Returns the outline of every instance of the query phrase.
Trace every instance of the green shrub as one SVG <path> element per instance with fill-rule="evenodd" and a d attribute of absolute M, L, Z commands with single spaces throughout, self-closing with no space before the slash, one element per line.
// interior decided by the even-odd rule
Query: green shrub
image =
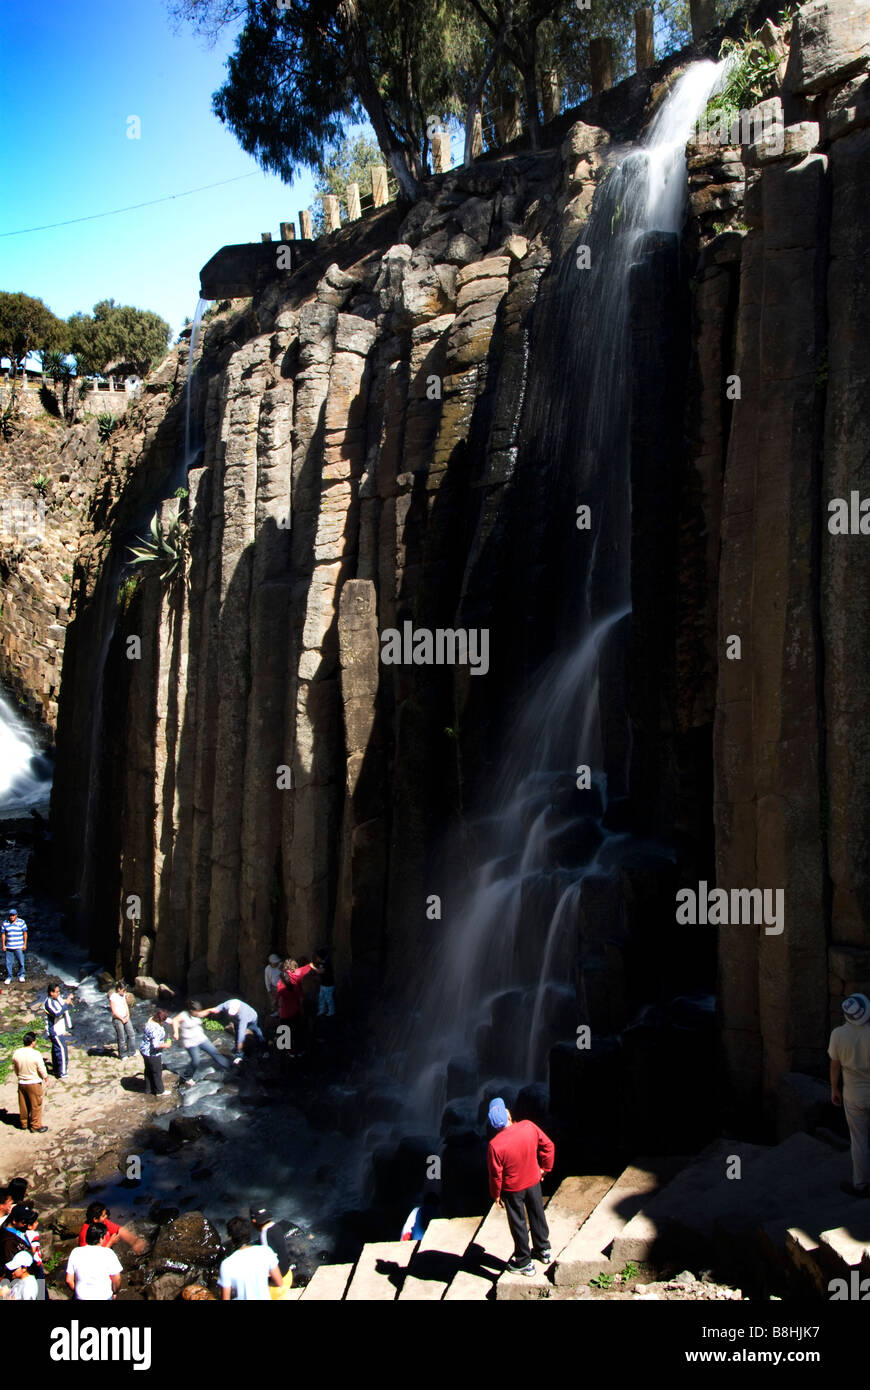
<path fill-rule="evenodd" d="M 104 443 L 108 441 L 116 425 L 115 417 L 111 413 L 105 412 L 97 416 L 99 439 Z"/>
<path fill-rule="evenodd" d="M 162 583 L 171 585 L 186 569 L 188 529 L 180 511 L 174 515 L 165 529 L 158 513 L 153 516 L 148 538 L 141 538 L 141 547 L 130 547 L 134 564 L 152 563 L 158 566 Z"/>
<path fill-rule="evenodd" d="M 719 57 L 730 61 L 722 90 L 711 99 L 706 108 L 706 122 L 708 126 L 730 126 L 742 112 L 750 109 L 767 96 L 772 95 L 776 85 L 776 72 L 779 61 L 777 53 L 764 45 L 757 31 L 754 35 L 746 24 L 744 40 L 725 39 L 720 48 Z M 787 14 L 782 18 L 787 23 Z"/>

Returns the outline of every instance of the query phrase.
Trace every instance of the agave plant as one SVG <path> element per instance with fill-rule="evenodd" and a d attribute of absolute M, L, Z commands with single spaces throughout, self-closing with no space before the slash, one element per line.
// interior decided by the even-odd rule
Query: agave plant
<path fill-rule="evenodd" d="M 99 439 L 104 443 L 108 441 L 115 427 L 116 423 L 115 417 L 111 413 L 105 412 L 97 416 Z"/>
<path fill-rule="evenodd" d="M 131 547 L 132 563 L 137 564 L 153 563 L 159 567 L 160 579 L 163 584 L 171 584 L 186 569 L 187 543 L 187 526 L 179 513 L 174 514 L 165 529 L 158 513 L 152 517 L 148 538 L 141 538 L 141 547 Z"/>

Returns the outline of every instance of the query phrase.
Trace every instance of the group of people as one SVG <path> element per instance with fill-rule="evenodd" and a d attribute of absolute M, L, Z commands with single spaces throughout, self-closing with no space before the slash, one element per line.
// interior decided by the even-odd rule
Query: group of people
<path fill-rule="evenodd" d="M 32 1301 L 44 1296 L 44 1274 L 38 1229 L 38 1212 L 27 1199 L 28 1180 L 17 1176 L 4 1188 L 0 1189 L 0 1298 L 16 1301 Z"/>
<path fill-rule="evenodd" d="M 187 1051 L 191 1065 L 182 1085 L 192 1085 L 203 1061 L 225 1071 L 242 1061 L 246 1038 L 251 1035 L 264 1051 L 268 1046 L 255 1008 L 237 997 L 205 1009 L 197 999 L 187 999 L 184 1009 L 173 1015 L 164 1007 L 157 1007 L 137 1039 L 130 1010 L 135 1000 L 124 981 L 117 980 L 108 993 L 108 1006 L 120 1060 L 139 1052 L 143 1059 L 145 1094 L 164 1095 L 163 1054 L 175 1042 Z M 328 950 L 320 950 L 312 961 L 280 958 L 272 953 L 265 969 L 264 982 L 274 1018 L 289 1030 L 289 1046 L 283 1040 L 281 1046 L 294 1058 L 304 1054 L 310 1042 L 315 1016 L 334 1017 L 334 975 Z M 46 1062 L 38 1050 L 36 1032 L 28 1032 L 11 1059 L 18 1083 L 20 1128 L 44 1134 L 43 1101 L 50 1080 Z M 51 1066 L 54 1079 L 65 1080 L 69 1066 L 68 1036 L 72 1028 L 69 1010 L 74 998 L 73 992 L 63 995 L 60 981 L 49 981 L 43 1007 L 46 1034 L 51 1044 Z M 25 980 L 24 955 L 27 945 L 27 926 L 12 908 L 3 924 L 3 947 L 7 954 L 7 970 L 20 965 L 19 980 Z M 207 1037 L 203 1020 L 217 1016 L 234 1030 L 234 1054 L 230 1060 Z M 317 978 L 319 987 L 314 998 L 304 983 L 309 976 Z"/>
<path fill-rule="evenodd" d="M 248 1220 L 237 1216 L 227 1223 L 230 1247 L 219 1266 L 218 1283 L 222 1300 L 284 1300 L 293 1284 L 293 1270 L 283 1229 L 267 1208 L 251 1208 Z M 68 1255 L 64 1279 L 75 1301 L 112 1301 L 120 1289 L 123 1267 L 114 1248 L 121 1241 L 137 1255 L 145 1253 L 148 1243 L 126 1227 L 112 1220 L 109 1208 L 99 1200 L 89 1204 L 74 1247 Z M 17 1177 L 0 1190 L 0 1300 L 30 1301 L 45 1297 L 45 1275 L 40 1244 L 38 1210 L 27 1200 L 28 1179 Z M 213 1297 L 206 1289 L 193 1286 L 184 1293 L 193 1298 Z"/>

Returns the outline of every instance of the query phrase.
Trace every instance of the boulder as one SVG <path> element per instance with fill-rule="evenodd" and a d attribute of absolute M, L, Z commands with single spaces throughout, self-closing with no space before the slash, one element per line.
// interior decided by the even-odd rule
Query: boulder
<path fill-rule="evenodd" d="M 140 999 L 157 1000 L 159 996 L 160 988 L 156 980 L 149 976 L 140 975 L 135 977 L 133 984 L 133 991 Z"/>
<path fill-rule="evenodd" d="M 85 1189 L 89 1193 L 109 1185 L 120 1181 L 122 1169 L 123 1155 L 114 1150 L 106 1152 L 100 1156 L 85 1179 Z"/>
<path fill-rule="evenodd" d="M 206 1119 L 201 1116 L 176 1116 L 171 1119 L 169 1126 L 169 1137 L 182 1143 L 191 1142 L 206 1134 L 211 1133 L 211 1127 Z"/>
<path fill-rule="evenodd" d="M 465 266 L 480 259 L 482 252 L 482 247 L 480 243 L 463 232 L 453 237 L 448 243 L 444 257 L 445 261 L 460 266 Z"/>
<path fill-rule="evenodd" d="M 179 1215 L 163 1225 L 156 1240 L 149 1262 L 150 1268 L 160 1272 L 210 1268 L 222 1257 L 222 1246 L 217 1230 L 201 1212 L 195 1211 Z"/>
<path fill-rule="evenodd" d="M 145 1299 L 165 1301 L 177 1299 L 190 1281 L 190 1272 L 179 1272 L 171 1271 L 159 1275 L 146 1285 L 144 1291 Z"/>
<path fill-rule="evenodd" d="M 789 57 L 783 85 L 785 91 L 798 95 L 814 95 L 840 83 L 866 68 L 870 62 L 870 0 L 812 0 L 797 11 L 792 30 Z"/>
<path fill-rule="evenodd" d="M 73 1206 L 60 1209 L 52 1220 L 51 1225 L 56 1234 L 63 1239 L 77 1238 L 81 1227 L 86 1218 L 86 1206 Z"/>
<path fill-rule="evenodd" d="M 489 238 L 493 210 L 491 202 L 485 198 L 473 197 L 465 201 L 455 212 L 456 219 L 467 236 L 471 237 L 482 246 L 486 245 Z"/>

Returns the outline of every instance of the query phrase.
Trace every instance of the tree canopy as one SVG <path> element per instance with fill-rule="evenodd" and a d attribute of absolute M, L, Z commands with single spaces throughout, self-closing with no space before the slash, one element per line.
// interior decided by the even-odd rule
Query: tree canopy
<path fill-rule="evenodd" d="M 137 374 L 143 376 L 162 359 L 167 350 L 170 334 L 169 324 L 154 312 L 117 304 L 112 298 L 95 304 L 92 315 L 74 313 L 68 320 L 68 349 L 80 365 L 87 363 L 86 369 L 105 373 L 110 369 L 119 376 Z"/>
<path fill-rule="evenodd" d="M 19 292 L 0 292 L 0 356 L 10 359 L 13 374 L 24 369 L 27 357 L 32 354 L 41 355 L 49 351 L 67 347 L 68 327 L 41 300 Z"/>
<path fill-rule="evenodd" d="M 533 148 L 537 145 L 540 121 L 540 76 L 542 69 L 555 69 L 564 99 L 572 105 L 588 93 L 588 40 L 597 35 L 611 38 L 617 79 L 630 70 L 633 50 L 633 14 L 639 0 L 613 0 L 605 12 L 574 0 L 336 0 L 168 0 L 174 15 L 214 41 L 225 25 L 239 25 L 235 46 L 227 62 L 227 79 L 213 97 L 214 111 L 264 168 L 291 182 L 299 166 L 322 169 L 326 150 L 338 148 L 352 125 L 367 117 L 379 147 L 406 197 L 415 198 L 428 168 L 433 121 L 456 120 L 466 125 L 465 159 L 470 160 L 475 114 L 482 110 L 485 119 L 519 101 Z M 687 39 L 687 0 L 655 0 L 659 43 L 671 48 Z M 718 0 L 717 9 L 731 9 L 734 0 Z"/>

